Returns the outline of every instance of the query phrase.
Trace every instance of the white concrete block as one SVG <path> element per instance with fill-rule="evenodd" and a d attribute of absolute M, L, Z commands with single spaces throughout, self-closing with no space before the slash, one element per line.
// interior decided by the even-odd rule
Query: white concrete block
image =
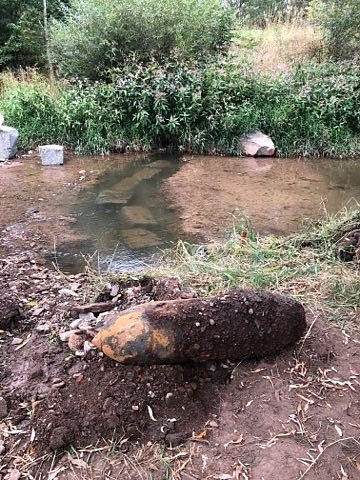
<path fill-rule="evenodd" d="M 41 158 L 42 165 L 46 166 L 51 165 L 62 165 L 64 158 L 63 146 L 59 145 L 42 145 L 44 146 L 39 146 L 39 150 Z"/>
<path fill-rule="evenodd" d="M 5 126 L 1 125 L 0 128 L 0 159 L 5 160 L 15 157 L 17 153 L 17 142 L 19 134 L 15 128 Z"/>

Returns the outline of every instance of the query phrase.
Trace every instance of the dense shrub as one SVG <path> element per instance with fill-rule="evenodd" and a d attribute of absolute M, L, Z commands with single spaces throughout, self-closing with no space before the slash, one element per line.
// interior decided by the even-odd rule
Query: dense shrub
<path fill-rule="evenodd" d="M 359 153 L 360 117 L 360 92 L 359 87 L 360 69 L 357 65 L 328 63 L 321 66 L 315 64 L 299 68 L 292 73 L 274 78 L 254 75 L 251 68 L 239 68 L 220 62 L 201 67 L 174 60 L 164 66 L 154 62 L 144 65 L 130 62 L 120 71 L 113 71 L 112 83 L 79 81 L 61 85 L 56 93 L 41 83 L 10 82 L 4 86 L 0 99 L 0 109 L 4 114 L 6 121 L 20 129 L 22 146 L 29 147 L 42 141 L 63 143 L 82 152 L 104 152 L 129 149 L 148 150 L 159 147 L 175 147 L 182 151 L 200 153 L 241 154 L 239 137 L 258 128 L 272 136 L 281 155 L 335 155 Z"/>
<path fill-rule="evenodd" d="M 324 30 L 325 38 L 330 54 L 337 59 L 349 59 L 360 58 L 360 0 L 312 0 L 309 10 L 309 15 L 315 24 L 319 25 Z"/>
<path fill-rule="evenodd" d="M 69 7 L 64 10 L 64 19 L 52 22 L 52 48 L 55 59 L 60 67 L 61 75 L 86 77 L 91 79 L 103 77 L 108 68 L 123 64 L 130 54 L 136 52 L 139 61 L 146 61 L 153 57 L 158 60 L 169 57 L 176 48 L 184 58 L 199 57 L 219 52 L 229 41 L 233 18 L 232 9 L 224 6 L 222 0 L 101 0 L 71 0 Z"/>

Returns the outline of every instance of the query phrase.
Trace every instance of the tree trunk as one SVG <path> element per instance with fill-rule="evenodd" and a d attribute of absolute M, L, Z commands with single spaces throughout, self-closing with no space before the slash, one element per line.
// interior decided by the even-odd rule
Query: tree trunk
<path fill-rule="evenodd" d="M 43 0 L 43 12 L 44 30 L 45 44 L 48 67 L 50 81 L 53 82 L 54 78 L 54 71 L 51 59 L 49 40 L 48 20 L 47 15 L 47 0 Z"/>

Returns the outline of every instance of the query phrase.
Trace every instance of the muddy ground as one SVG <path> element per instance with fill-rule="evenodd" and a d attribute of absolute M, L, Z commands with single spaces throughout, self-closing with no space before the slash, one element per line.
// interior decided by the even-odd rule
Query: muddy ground
<path fill-rule="evenodd" d="M 151 477 L 139 467 L 122 468 L 122 477 L 116 476 L 132 449 L 144 445 L 150 452 L 155 442 L 171 448 L 186 443 L 179 458 L 186 461 L 177 478 L 188 479 L 315 479 L 360 478 L 360 364 L 359 341 L 307 310 L 308 331 L 299 344 L 274 358 L 238 364 L 209 362 L 204 364 L 151 366 L 121 366 L 93 349 L 84 354 L 84 340 L 91 337 L 86 329 L 77 331 L 79 343 L 74 345 L 64 334 L 79 315 L 73 312 L 76 306 L 90 300 L 112 301 L 119 310 L 146 300 L 188 296 L 176 279 L 158 283 L 151 279 L 107 285 L 100 294 L 89 288 L 90 279 L 86 275 L 66 276 L 46 268 L 31 253 L 1 259 L 2 322 L 0 368 L 1 375 L 0 426 L 1 441 L 0 474 L 4 478 L 47 478 L 50 471 L 58 474 L 59 478 L 70 478 L 70 470 L 62 470 L 67 461 L 61 452 L 98 446 L 118 440 L 108 460 L 108 477 L 95 473 L 99 459 L 88 467 L 87 457 L 78 458 L 82 463 L 71 464 L 76 475 L 84 469 L 94 468 L 91 478 L 168 478 L 156 464 Z"/>
<path fill-rule="evenodd" d="M 298 344 L 275 357 L 239 363 L 220 362 L 142 367 L 117 364 L 89 346 L 92 333 L 92 314 L 85 313 L 79 325 L 79 306 L 94 301 L 109 303 L 120 310 L 143 301 L 192 297 L 197 292 L 184 292 L 178 280 L 155 281 L 146 277 L 140 282 L 130 279 L 120 282 L 111 279 L 104 288 L 98 287 L 91 272 L 75 275 L 65 275 L 45 263 L 43 252 L 32 245 L 38 240 L 18 235 L 0 258 L 0 479 L 122 479 L 245 480 L 360 479 L 360 341 L 356 332 L 344 332 L 307 306 L 308 331 Z M 19 210 L 12 218 L 19 227 Z M 58 180 L 53 188 L 60 191 L 62 183 Z"/>

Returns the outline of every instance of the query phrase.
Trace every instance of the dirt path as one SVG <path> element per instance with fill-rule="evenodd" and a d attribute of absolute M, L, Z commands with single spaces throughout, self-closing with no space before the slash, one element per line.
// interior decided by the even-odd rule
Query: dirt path
<path fill-rule="evenodd" d="M 16 307 L 11 321 L 1 327 L 0 371 L 2 416 L 0 423 L 0 479 L 32 478 L 157 479 L 252 479 L 257 480 L 360 479 L 360 356 L 359 341 L 308 311 L 308 333 L 297 346 L 274 358 L 239 364 L 209 362 L 201 365 L 137 367 L 122 366 L 92 350 L 85 355 L 81 354 L 87 332 L 79 331 L 82 341 L 76 350 L 69 340 L 61 341 L 61 335 L 70 329 L 72 306 L 90 299 L 89 280 L 85 275 L 67 276 L 46 269 L 31 256 L 5 258 L 1 263 L 1 298 Z M 97 300 L 113 300 L 119 309 L 150 299 L 162 299 L 185 295 L 176 280 L 163 284 L 145 279 L 141 284 L 136 282 L 108 286 Z M 63 455 L 64 448 L 70 453 Z"/>

